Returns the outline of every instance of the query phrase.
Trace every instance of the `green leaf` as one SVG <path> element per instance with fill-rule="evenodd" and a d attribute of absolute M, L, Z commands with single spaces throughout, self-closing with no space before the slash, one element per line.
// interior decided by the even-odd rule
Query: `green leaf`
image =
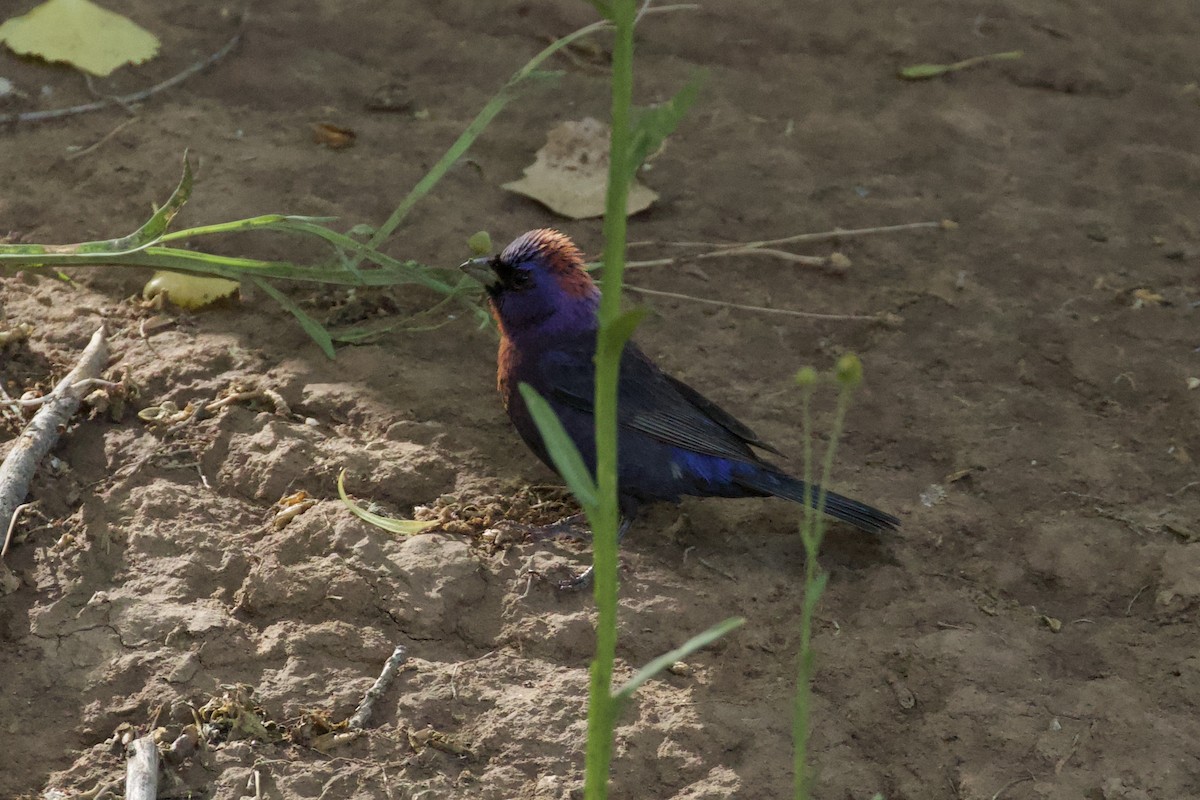
<path fill-rule="evenodd" d="M 640 670 L 612 696 L 619 702 L 627 701 L 642 684 L 672 664 L 705 647 L 745 623 L 745 617 L 732 617 L 693 637 L 681 646 L 655 659 Z"/>
<path fill-rule="evenodd" d="M 947 73 L 969 68 L 989 61 L 1000 60 L 1015 60 L 1023 57 L 1023 51 L 1017 50 L 982 55 L 965 59 L 948 65 L 932 64 L 919 64 L 901 68 L 898 73 L 901 78 L 912 80 L 921 80 L 939 76 Z"/>
<path fill-rule="evenodd" d="M 419 521 L 407 519 L 387 517 L 367 511 L 356 504 L 349 498 L 344 488 L 345 469 L 339 473 L 337 483 L 338 493 L 341 500 L 354 515 L 375 526 L 394 533 L 406 536 L 418 534 L 436 524 L 432 521 Z"/>
<path fill-rule="evenodd" d="M 614 19 L 614 14 L 611 2 L 607 0 L 588 0 L 589 3 L 596 9 L 598 13 L 606 19 L 610 20 Z"/>
<path fill-rule="evenodd" d="M 141 251 L 161 240 L 171 222 L 189 198 L 193 184 L 193 174 L 185 151 L 183 162 L 183 175 L 180 182 L 166 203 L 160 208 L 135 232 L 124 237 L 106 240 L 64 245 L 0 245 L 0 256 L 35 255 L 68 256 L 84 254 L 123 255 Z"/>
<path fill-rule="evenodd" d="M 597 487 L 576 446 L 566 432 L 551 406 L 532 386 L 521 382 L 519 389 L 540 432 L 556 468 L 589 516 L 597 504 Z"/>
<path fill-rule="evenodd" d="M 361 236 L 365 238 L 374 235 L 376 228 L 370 224 L 364 223 L 360 223 L 353 226 L 345 232 L 347 236 Z"/>
<path fill-rule="evenodd" d="M 932 78 L 953 71 L 952 65 L 930 64 L 918 64 L 899 69 L 899 77 L 911 80 L 918 80 Z"/>
<path fill-rule="evenodd" d="M 646 307 L 638 307 L 625 312 L 619 316 L 608 326 L 603 329 L 603 334 L 606 338 L 606 344 L 614 350 L 619 351 L 631 337 L 634 330 L 646 315 L 647 311 Z"/>
<path fill-rule="evenodd" d="M 491 238 L 489 234 L 486 230 L 481 230 L 472 235 L 468 240 L 468 246 L 473 255 L 480 256 L 491 253 L 493 248 Z"/>
<path fill-rule="evenodd" d="M 266 281 L 256 276 L 250 276 L 250 280 L 270 296 L 295 317 L 301 326 L 320 347 L 330 360 L 335 358 L 335 352 L 330 335 L 322 326 L 288 297 Z"/>
<path fill-rule="evenodd" d="M 663 142 L 675 129 L 698 96 L 700 88 L 706 77 L 706 73 L 700 71 L 670 100 L 657 106 L 646 108 L 632 109 L 632 136 L 630 148 L 630 175 L 635 174 L 647 157 L 656 152 Z"/>

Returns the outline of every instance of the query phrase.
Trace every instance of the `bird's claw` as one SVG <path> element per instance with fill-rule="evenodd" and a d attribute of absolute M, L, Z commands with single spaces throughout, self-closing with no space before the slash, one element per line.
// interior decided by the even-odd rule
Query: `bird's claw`
<path fill-rule="evenodd" d="M 589 566 L 584 572 L 567 580 L 559 581 L 556 585 L 559 591 L 570 592 L 586 590 L 592 586 L 594 571 L 594 566 Z"/>

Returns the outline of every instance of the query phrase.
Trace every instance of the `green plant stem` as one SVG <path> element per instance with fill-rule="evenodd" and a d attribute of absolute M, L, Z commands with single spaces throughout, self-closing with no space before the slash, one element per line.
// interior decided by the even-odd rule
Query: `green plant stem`
<path fill-rule="evenodd" d="M 811 405 L 814 388 L 812 384 L 803 386 L 801 398 L 803 442 L 803 477 L 805 485 L 805 499 L 801 529 L 801 536 L 805 554 L 805 588 L 800 618 L 800 640 L 797 664 L 796 691 L 793 714 L 794 777 L 795 797 L 799 800 L 807 799 L 811 781 L 808 771 L 808 749 L 810 726 L 811 684 L 813 662 L 811 644 L 813 605 L 810 601 L 809 590 L 818 581 L 815 539 L 818 534 L 816 527 L 819 514 L 813 503 L 813 459 Z"/>
<path fill-rule="evenodd" d="M 585 787 L 587 800 L 603 800 L 607 795 L 613 736 L 619 704 L 611 695 L 611 686 L 617 636 L 617 531 L 619 511 L 617 485 L 617 391 L 620 357 L 628 331 L 622 335 L 619 323 L 626 236 L 626 209 L 628 196 L 633 65 L 633 29 L 635 21 L 634 0 L 617 0 L 612 8 L 616 32 L 612 62 L 612 110 L 609 177 L 604 224 L 605 243 L 595 380 L 596 470 L 598 502 L 592 523 L 594 559 L 594 595 L 598 613 L 595 656 L 591 669 Z"/>
<path fill-rule="evenodd" d="M 844 428 L 844 422 L 854 387 L 841 384 L 829 442 L 824 453 L 819 490 L 814 508 L 812 501 L 813 465 L 811 402 L 815 387 L 810 384 L 802 388 L 802 426 L 804 434 L 804 479 L 807 489 L 801 536 L 805 552 L 805 568 L 804 591 L 800 619 L 800 638 L 793 717 L 794 765 L 794 795 L 797 800 L 807 800 L 811 795 L 813 776 L 808 763 L 810 735 L 811 702 L 815 660 L 815 652 L 812 646 L 812 632 L 815 610 L 824 590 L 827 576 L 820 571 L 818 557 L 825 530 L 824 507 L 836 449 Z"/>

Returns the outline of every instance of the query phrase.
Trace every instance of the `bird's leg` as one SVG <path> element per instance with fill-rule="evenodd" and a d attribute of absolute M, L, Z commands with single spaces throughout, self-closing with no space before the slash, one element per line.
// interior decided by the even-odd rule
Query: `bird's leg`
<path fill-rule="evenodd" d="M 589 540 L 591 536 L 590 529 L 580 527 L 586 525 L 586 515 L 581 512 L 547 525 L 531 525 L 519 523 L 507 523 L 535 541 L 541 541 L 562 536 L 578 540 Z"/>
<path fill-rule="evenodd" d="M 589 588 L 592 584 L 594 576 L 594 562 L 583 573 L 570 579 L 559 582 L 557 586 L 559 590 L 568 591 L 577 591 Z M 621 542 L 634 520 L 635 511 L 622 515 L 617 536 L 618 549 Z"/>

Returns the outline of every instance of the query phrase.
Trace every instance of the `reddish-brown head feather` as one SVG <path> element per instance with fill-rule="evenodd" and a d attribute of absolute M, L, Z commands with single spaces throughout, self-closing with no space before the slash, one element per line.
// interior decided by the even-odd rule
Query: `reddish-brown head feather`
<path fill-rule="evenodd" d="M 567 235 L 552 229 L 537 229 L 525 233 L 509 244 L 499 258 L 510 263 L 517 263 L 537 256 L 548 270 L 555 275 L 563 289 L 572 296 L 584 296 L 595 292 L 595 284 L 585 268 L 582 253 Z"/>

